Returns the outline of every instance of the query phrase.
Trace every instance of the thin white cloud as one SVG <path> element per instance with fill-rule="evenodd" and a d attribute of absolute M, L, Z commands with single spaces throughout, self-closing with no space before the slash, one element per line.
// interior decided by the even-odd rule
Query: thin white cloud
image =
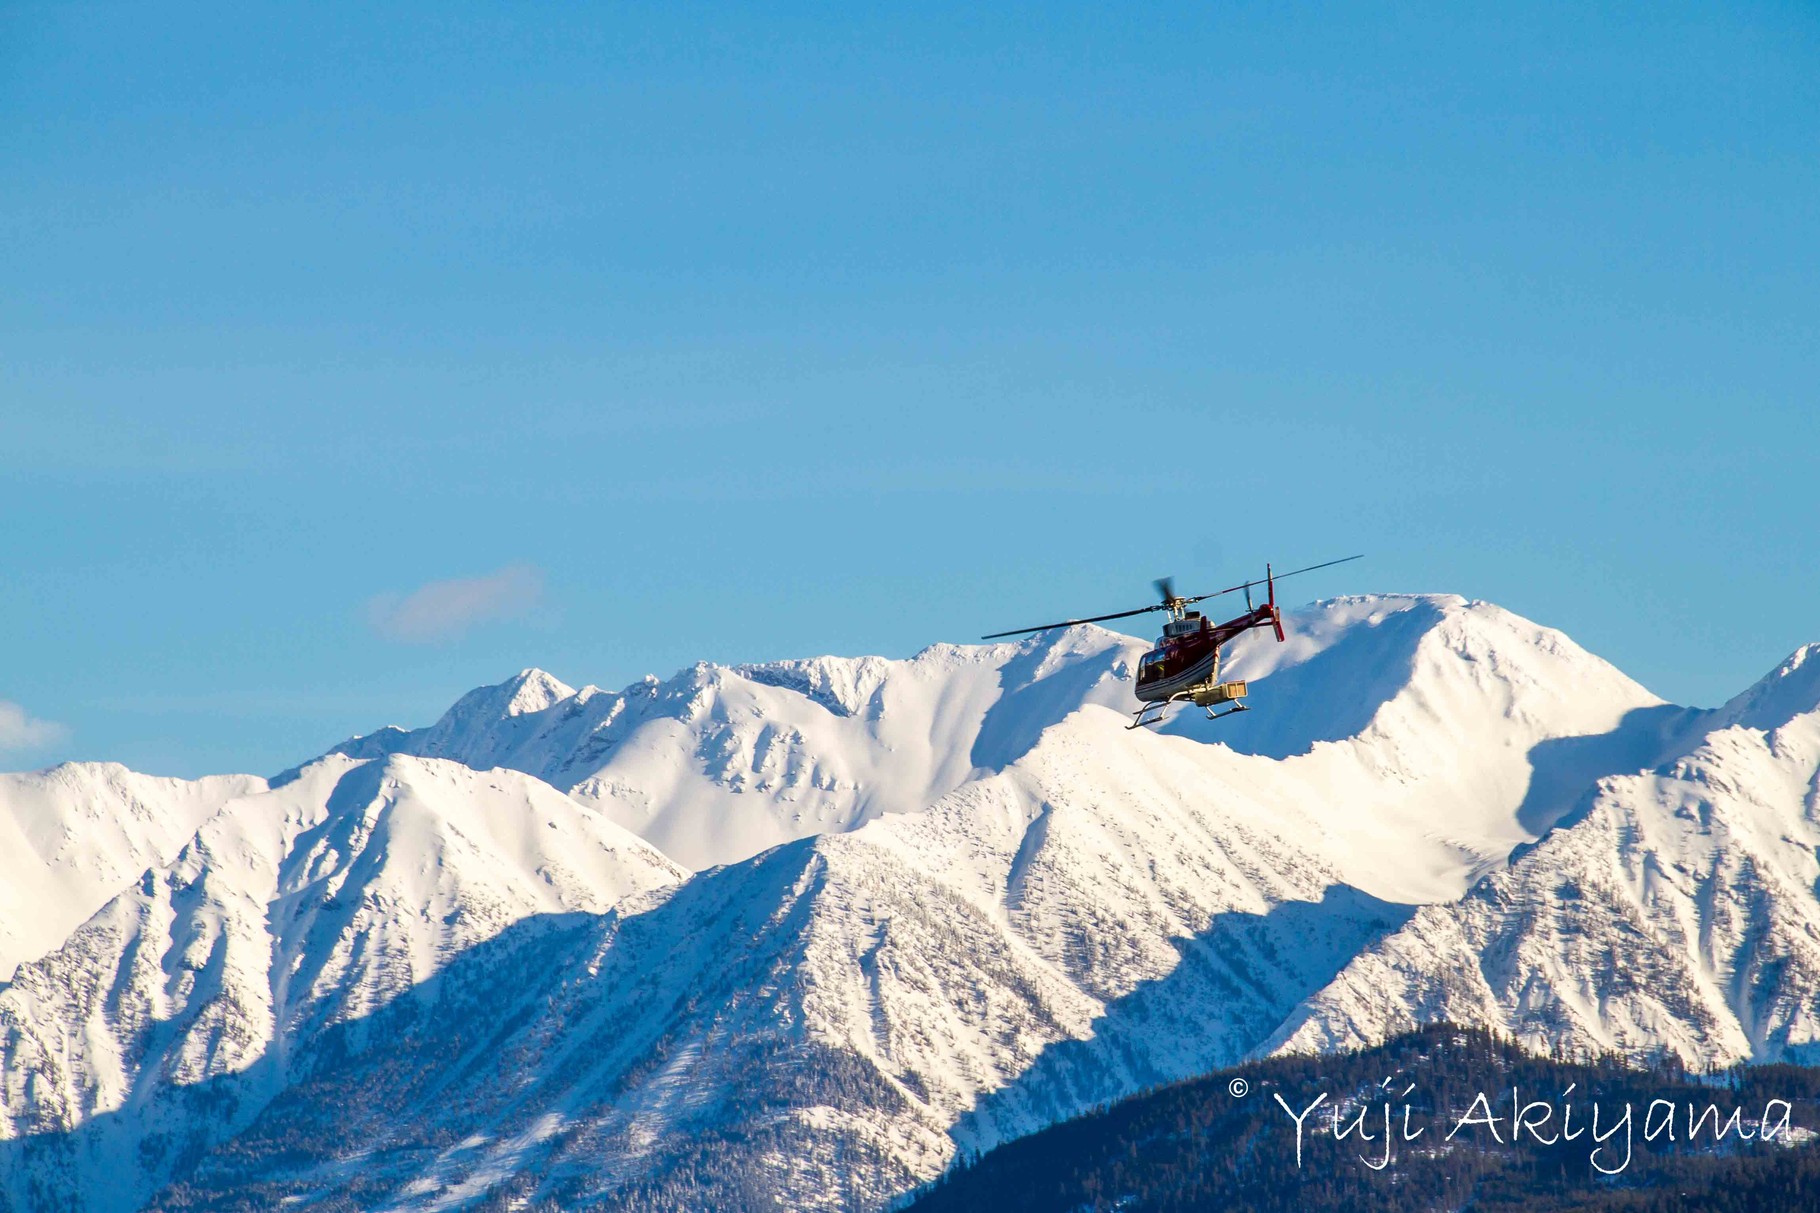
<path fill-rule="evenodd" d="M 39 749 L 64 741 L 68 735 L 68 729 L 60 724 L 31 717 L 19 704 L 0 699 L 0 752 L 25 752 Z"/>
<path fill-rule="evenodd" d="M 531 565 L 512 565 L 485 576 L 432 581 L 405 595 L 381 594 L 367 603 L 368 620 L 376 631 L 386 638 L 407 643 L 425 643 L 455 638 L 476 624 L 522 618 L 542 602 L 544 579 L 541 571 Z"/>

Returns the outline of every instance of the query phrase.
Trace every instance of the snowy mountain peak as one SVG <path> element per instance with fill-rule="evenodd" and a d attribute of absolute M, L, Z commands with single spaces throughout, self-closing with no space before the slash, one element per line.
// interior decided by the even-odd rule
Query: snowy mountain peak
<path fill-rule="evenodd" d="M 820 657 L 732 667 L 734 673 L 753 682 L 795 691 L 820 704 L 836 715 L 851 717 L 862 713 L 889 673 L 892 664 L 880 657 L 841 658 Z"/>
<path fill-rule="evenodd" d="M 266 788 L 265 781 L 253 776 L 216 776 L 193 781 L 141 775 L 115 763 L 64 763 L 44 771 L 0 775 L 0 983 L 9 979 L 16 965 L 51 949 L 145 868 L 167 862 L 204 821 L 232 798 Z"/>
<path fill-rule="evenodd" d="M 1774 670 L 1744 692 L 1726 703 L 1717 713 L 1717 722 L 1771 731 L 1798 717 L 1820 710 L 1820 643 L 1809 643 L 1798 648 Z"/>
<path fill-rule="evenodd" d="M 1278 759 L 1306 753 L 1322 742 L 1372 739 L 1402 748 L 1453 750 L 1462 740 L 1512 724 L 1538 737 L 1607 731 L 1628 711 L 1662 702 L 1608 663 L 1581 648 L 1564 635 L 1492 604 L 1449 594 L 1354 595 L 1315 603 L 1285 614 L 1286 642 L 1279 644 L 1262 630 L 1242 636 L 1231 648 L 1227 676 L 1253 681 L 1253 706 L 1273 708 L 1208 727 L 1193 713 L 1181 713 L 1167 731 Z"/>
<path fill-rule="evenodd" d="M 1123 706 L 1140 642 L 1099 628 L 1075 628 L 990 646 L 934 645 L 907 659 L 825 657 L 737 666 L 696 663 L 663 682 L 651 676 L 618 692 L 575 693 L 553 678 L 533 673 L 467 694 L 434 725 L 417 731 L 387 729 L 342 743 L 335 752 L 365 759 L 398 752 L 454 759 L 480 771 L 498 766 L 523 771 L 585 800 L 680 862 L 698 867 L 733 862 L 788 840 L 852 828 L 883 813 L 920 810 L 979 772 L 1000 769 L 1030 748 L 1044 729 L 1087 704 Z"/>
<path fill-rule="evenodd" d="M 575 690 L 545 671 L 534 668 L 527 668 L 498 685 L 478 688 L 466 694 L 450 709 L 445 718 L 465 721 L 497 719 L 541 711 L 574 695 Z"/>
<path fill-rule="evenodd" d="M 481 769 L 502 764 L 496 755 L 524 731 L 515 725 L 521 718 L 534 717 L 557 704 L 575 701 L 584 703 L 599 691 L 591 686 L 579 692 L 541 669 L 527 668 L 501 683 L 478 687 L 461 696 L 434 725 L 416 731 L 389 724 L 367 734 L 353 736 L 328 752 L 358 759 L 375 759 L 402 752 L 454 758 Z M 287 770 L 272 779 L 277 786 L 298 778 L 302 766 Z"/>
<path fill-rule="evenodd" d="M 1129 1092 L 1263 1051 L 1363 1043 L 1430 1019 L 1492 1023 L 1535 1043 L 1678 1053 L 1690 1061 L 1820 1057 L 1820 811 L 1820 646 L 1808 646 L 1717 713 L 1674 708 L 1551 628 L 1456 595 L 1366 595 L 1315 603 L 1286 614 L 1287 644 L 1255 631 L 1231 646 L 1226 676 L 1250 680 L 1252 712 L 1215 723 L 1185 708 L 1159 733 L 1128 730 L 1134 665 L 1149 642 L 1088 625 L 988 645 L 933 645 L 905 659 L 828 657 L 688 669 L 612 691 L 571 688 L 537 669 L 467 694 L 428 728 L 375 731 L 273 783 L 151 781 L 116 767 L 73 767 L 0 781 L 0 926 L 31 919 L 47 872 L 80 875 L 55 942 L 0 988 L 0 1205 L 126 1213 L 175 1178 L 187 1207 L 459 1208 L 479 1202 L 877 1210 L 951 1159 Z"/>
<path fill-rule="evenodd" d="M 136 1208 L 159 1182 L 156 1166 L 119 1172 L 113 1157 L 158 1158 L 161 1134 L 180 1132 L 195 1150 L 239 1129 L 303 1067 L 313 1064 L 323 1035 L 339 1024 L 358 1024 L 407 991 L 421 988 L 450 963 L 525 920 L 604 915 L 625 901 L 672 887 L 688 875 L 644 842 L 562 793 L 517 771 L 478 771 L 446 760 L 401 756 L 365 761 L 334 755 L 308 765 L 278 790 L 253 789 L 219 808 L 174 856 L 149 868 L 70 935 L 60 948 L 22 967 L 0 994 L 0 1139 L 89 1126 L 77 1155 L 35 1181 L 60 1194 L 8 1206 L 6 1187 L 19 1178 L 0 1166 L 0 1207 L 64 1207 L 123 1211 Z M 225 1098 L 192 1101 L 203 1083 Z"/>
<path fill-rule="evenodd" d="M 1567 771 L 1583 789 L 1579 808 L 1536 846 L 1520 848 L 1510 866 L 1490 872 L 1461 898 L 1424 906 L 1405 927 L 1362 952 L 1321 992 L 1290 1017 L 1267 1049 L 1320 1050 L 1361 1045 L 1425 1022 L 1493 1024 L 1537 1049 L 1561 1045 L 1647 1057 L 1671 1053 L 1694 1065 L 1820 1058 L 1820 897 L 1820 801 L 1820 645 L 1808 644 L 1749 689 L 1714 712 L 1662 706 L 1636 713 L 1609 736 L 1566 741 Z"/>
<path fill-rule="evenodd" d="M 822 657 L 733 666 L 698 663 L 663 681 L 650 677 L 619 692 L 578 693 L 537 670 L 470 693 L 426 730 L 382 730 L 337 748 L 356 758 L 402 752 L 528 772 L 589 802 L 679 861 L 697 867 L 733 862 L 790 839 L 854 828 L 883 813 L 917 811 L 972 778 L 1004 769 L 1032 749 L 1043 732 L 1088 705 L 1130 711 L 1133 669 L 1147 642 L 1094 626 L 1078 626 L 987 645 L 933 644 L 908 659 Z M 1213 723 L 1197 710 L 1179 710 L 1163 731 L 1225 750 L 1275 759 L 1314 755 L 1327 742 L 1344 748 L 1312 762 L 1328 781 L 1363 777 L 1376 787 L 1388 770 L 1420 771 L 1427 796 L 1385 783 L 1386 822 L 1362 804 L 1340 834 L 1421 832 L 1434 850 L 1438 884 L 1404 880 L 1372 887 L 1376 894 L 1425 900 L 1495 863 L 1564 813 L 1588 777 L 1634 768 L 1645 741 L 1632 737 L 1594 757 L 1584 746 L 1566 765 L 1541 746 L 1557 739 L 1608 734 L 1661 701 L 1565 637 L 1493 605 L 1452 595 L 1366 595 L 1315 603 L 1286 615 L 1287 644 L 1255 631 L 1231 646 L 1228 677 L 1251 679 L 1253 713 Z"/>

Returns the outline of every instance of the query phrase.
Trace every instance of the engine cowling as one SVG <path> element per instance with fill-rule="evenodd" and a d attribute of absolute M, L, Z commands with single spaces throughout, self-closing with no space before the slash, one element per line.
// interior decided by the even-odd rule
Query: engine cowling
<path fill-rule="evenodd" d="M 1195 704 L 1204 707 L 1210 707 L 1244 698 L 1248 693 L 1248 682 L 1243 680 L 1218 683 L 1194 693 L 1192 699 Z"/>

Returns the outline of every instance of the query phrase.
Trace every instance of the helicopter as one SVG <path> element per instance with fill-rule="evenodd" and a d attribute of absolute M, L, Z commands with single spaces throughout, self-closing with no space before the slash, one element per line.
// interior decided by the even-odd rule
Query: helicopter
<path fill-rule="evenodd" d="M 1247 631 L 1269 625 L 1280 643 L 1286 639 L 1275 597 L 1275 581 L 1281 579 L 1266 564 L 1266 578 L 1187 598 L 1176 594 L 1172 577 L 1153 582 L 1162 600 L 1158 603 L 1126 611 L 995 633 L 981 638 L 991 640 L 1162 611 L 1170 615 L 1155 646 L 1140 658 L 1134 691 L 1140 704 L 1128 729 L 1161 723 L 1171 704 L 1186 701 L 1207 709 L 1208 719 L 1218 719 L 1250 709 L 1243 701 L 1248 695 L 1247 681 L 1219 681 L 1221 646 Z M 1186 609 L 1197 602 L 1241 591 L 1245 592 L 1247 612 L 1217 625 L 1200 612 Z M 1359 554 L 1283 573 L 1284 578 L 1362 558 Z M 1267 586 L 1267 602 L 1253 605 L 1252 588 Z"/>

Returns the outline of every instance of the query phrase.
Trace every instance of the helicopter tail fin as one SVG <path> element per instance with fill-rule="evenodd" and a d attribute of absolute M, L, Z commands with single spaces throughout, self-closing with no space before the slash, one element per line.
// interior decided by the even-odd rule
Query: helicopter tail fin
<path fill-rule="evenodd" d="M 1275 599 L 1274 576 L 1269 563 L 1267 565 L 1268 603 L 1272 625 L 1274 629 L 1276 637 L 1279 642 L 1284 642 L 1286 637 L 1281 618 L 1281 614 Z"/>

